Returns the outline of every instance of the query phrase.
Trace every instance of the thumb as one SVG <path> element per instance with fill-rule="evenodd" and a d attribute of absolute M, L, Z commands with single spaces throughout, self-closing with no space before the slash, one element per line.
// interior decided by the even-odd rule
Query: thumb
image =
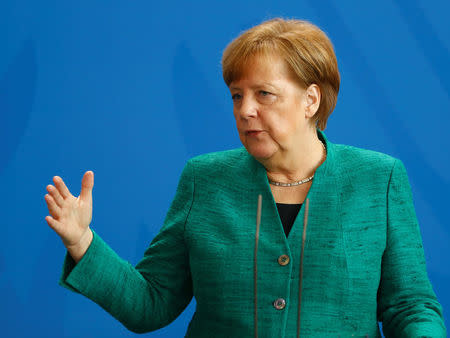
<path fill-rule="evenodd" d="M 82 179 L 82 185 L 81 189 L 80 198 L 85 201 L 91 200 L 92 198 L 92 191 L 94 183 L 94 173 L 91 171 L 87 171 L 84 175 Z"/>

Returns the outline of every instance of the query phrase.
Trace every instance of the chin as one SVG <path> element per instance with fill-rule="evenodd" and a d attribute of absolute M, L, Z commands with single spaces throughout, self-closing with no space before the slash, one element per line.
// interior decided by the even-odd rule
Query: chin
<path fill-rule="evenodd" d="M 274 147 L 270 147 L 263 145 L 246 145 L 244 144 L 245 147 L 250 154 L 257 159 L 267 159 L 271 157 L 275 153 L 275 149 L 272 148 Z"/>
<path fill-rule="evenodd" d="M 272 139 L 267 137 L 267 135 L 262 135 L 257 139 L 249 137 L 245 135 L 240 134 L 240 138 L 241 142 L 244 146 L 249 154 L 250 154 L 257 159 L 262 160 L 267 159 L 271 157 L 275 154 L 278 149 L 277 145 Z"/>

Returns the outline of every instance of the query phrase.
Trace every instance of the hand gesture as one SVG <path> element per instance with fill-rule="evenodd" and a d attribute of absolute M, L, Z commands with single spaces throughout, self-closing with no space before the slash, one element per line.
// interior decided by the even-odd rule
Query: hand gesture
<path fill-rule="evenodd" d="M 45 218 L 48 224 L 61 238 L 64 244 L 69 251 L 73 258 L 77 261 L 83 256 L 89 246 L 92 239 L 92 232 L 89 227 L 92 217 L 92 192 L 94 181 L 94 173 L 91 171 L 87 171 L 82 178 L 82 184 L 80 196 L 76 197 L 72 195 L 63 181 L 59 176 L 54 176 L 53 179 L 55 186 L 49 184 L 46 188 L 49 193 L 44 196 L 51 216 L 46 216 Z"/>

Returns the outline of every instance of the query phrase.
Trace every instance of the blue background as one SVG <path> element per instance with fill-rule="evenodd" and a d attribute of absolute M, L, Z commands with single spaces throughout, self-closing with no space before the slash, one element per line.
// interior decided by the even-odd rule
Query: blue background
<path fill-rule="evenodd" d="M 310 20 L 324 30 L 334 43 L 342 80 L 337 105 L 325 132 L 330 141 L 380 151 L 401 159 L 407 168 L 422 234 L 429 276 L 444 312 L 449 327 L 450 286 L 449 255 L 449 198 L 450 172 L 448 127 L 450 106 L 450 26 L 448 22 L 450 2 L 421 0 L 368 2 L 327 0 L 289 1 L 228 1 L 219 3 L 176 1 L 18 1 L 0 1 L 0 180 L 1 186 L 0 203 L 2 239 L 0 247 L 0 324 L 2 337 L 122 337 L 135 336 L 95 303 L 58 285 L 65 249 L 60 240 L 43 219 L 49 213 L 43 196 L 54 175 L 62 176 L 74 196 L 80 193 L 82 175 L 89 169 L 95 172 L 93 221 L 91 225 L 120 256 L 136 265 L 160 228 L 174 194 L 184 162 L 193 155 L 241 146 L 234 124 L 230 95 L 221 77 L 220 56 L 227 43 L 245 29 L 275 16 L 292 17 Z M 147 334 L 153 337 L 183 336 L 195 308 L 195 298 L 181 316 L 166 328 Z"/>

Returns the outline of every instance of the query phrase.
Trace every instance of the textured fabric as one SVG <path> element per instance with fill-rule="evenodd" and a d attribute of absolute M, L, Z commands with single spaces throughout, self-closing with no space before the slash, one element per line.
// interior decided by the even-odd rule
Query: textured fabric
<path fill-rule="evenodd" d="M 277 209 L 286 237 L 288 237 L 298 213 L 302 205 L 303 204 L 292 204 L 276 203 Z"/>
<path fill-rule="evenodd" d="M 163 327 L 173 321 L 186 307 L 194 296 L 197 303 L 196 310 L 187 330 L 186 337 L 249 337 L 254 335 L 254 300 L 253 267 L 258 193 L 262 195 L 262 210 L 257 258 L 258 337 L 295 337 L 297 328 L 300 259 L 305 208 L 300 209 L 288 238 L 286 238 L 269 185 L 264 167 L 242 148 L 207 154 L 190 159 L 182 172 L 177 191 L 160 232 L 155 236 L 140 262 L 135 267 L 121 258 L 94 232 L 93 242 L 77 265 L 66 252 L 60 284 L 95 301 L 133 332 L 148 332 Z M 322 131 L 317 129 L 318 136 L 326 142 L 327 158 L 317 169 L 307 197 L 309 201 L 308 225 L 304 247 L 300 329 L 302 337 L 380 337 L 377 320 L 382 322 L 385 337 L 446 337 L 441 306 L 428 279 L 420 231 L 415 212 L 408 176 L 402 161 L 382 153 L 330 142 Z M 275 308 L 274 301 L 282 297 L 287 305 L 282 309 Z M 290 259 L 287 265 L 280 265 L 277 258 L 287 254 Z"/>

